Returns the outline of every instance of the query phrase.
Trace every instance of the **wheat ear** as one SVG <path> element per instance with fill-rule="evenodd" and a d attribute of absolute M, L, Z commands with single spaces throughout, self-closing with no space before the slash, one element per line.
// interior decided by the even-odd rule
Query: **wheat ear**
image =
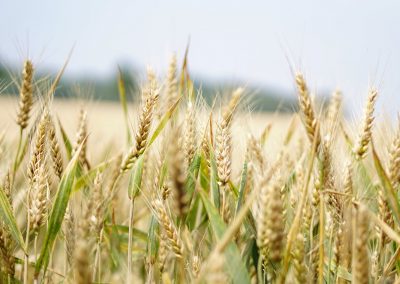
<path fill-rule="evenodd" d="M 361 129 L 353 150 L 357 160 L 360 160 L 364 158 L 367 152 L 369 143 L 372 137 L 372 129 L 374 118 L 374 111 L 377 98 L 378 94 L 377 90 L 373 88 L 370 88 L 364 112 L 363 120 Z"/>
<path fill-rule="evenodd" d="M 40 120 L 38 126 L 36 130 L 36 137 L 34 142 L 30 161 L 27 174 L 31 185 L 32 185 L 36 182 L 35 177 L 37 176 L 37 172 L 44 160 L 45 156 L 46 143 L 48 127 L 48 114 L 46 110 Z"/>
<path fill-rule="evenodd" d="M 309 139 L 310 143 L 313 143 L 317 130 L 317 121 L 312 103 L 307 85 L 305 80 L 302 74 L 298 74 L 295 76 L 296 86 L 297 84 L 299 104 L 303 119 L 303 123 L 306 129 L 307 135 Z M 317 139 L 317 145 L 319 145 L 319 136 Z"/>
<path fill-rule="evenodd" d="M 51 120 L 49 124 L 49 137 L 51 149 L 51 156 L 53 163 L 53 168 L 55 173 L 58 177 L 60 180 L 64 169 L 63 163 L 63 160 L 59 144 L 57 139 L 55 126 L 53 121 Z"/>
<path fill-rule="evenodd" d="M 179 236 L 176 228 L 169 217 L 162 201 L 157 199 L 152 202 L 152 207 L 160 224 L 162 227 L 167 237 L 170 248 L 174 253 L 176 258 L 183 258 L 183 247 L 182 242 Z"/>
<path fill-rule="evenodd" d="M 30 60 L 26 60 L 24 64 L 22 75 L 22 84 L 20 90 L 20 94 L 19 109 L 18 109 L 16 122 L 20 126 L 21 130 L 25 129 L 27 127 L 30 115 L 30 113 L 33 103 L 33 76 L 34 70 L 32 62 Z"/>
<path fill-rule="evenodd" d="M 29 200 L 30 202 L 28 212 L 29 210 L 29 219 L 30 223 L 29 224 L 31 233 L 38 233 L 39 228 L 44 224 L 47 214 L 47 205 L 48 207 L 47 192 L 48 184 L 45 166 L 43 163 L 38 170 L 35 179 L 35 183 L 30 191 L 30 195 Z"/>
<path fill-rule="evenodd" d="M 87 131 L 87 111 L 83 108 L 81 108 L 79 118 L 79 122 L 78 129 L 76 135 L 76 140 L 74 148 L 72 152 L 72 156 L 78 150 L 81 145 L 81 149 L 79 153 L 79 160 L 82 165 L 84 165 L 88 166 L 87 159 L 86 160 L 87 152 L 87 139 L 86 139 L 88 134 Z"/>
<path fill-rule="evenodd" d="M 399 186 L 400 178 L 400 115 L 398 119 L 398 124 L 395 135 L 391 144 L 391 146 L 389 150 L 389 158 L 388 175 L 393 188 L 397 190 Z"/>
<path fill-rule="evenodd" d="M 153 118 L 153 114 L 155 106 L 159 96 L 158 89 L 154 88 L 147 90 L 143 90 L 150 92 L 145 96 L 146 98 L 144 103 L 142 106 L 141 112 L 139 118 L 139 122 L 138 129 L 135 136 L 135 141 L 136 145 L 133 146 L 123 160 L 121 165 L 120 172 L 125 172 L 132 168 L 133 165 L 137 159 L 144 151 L 146 147 L 151 125 Z"/>

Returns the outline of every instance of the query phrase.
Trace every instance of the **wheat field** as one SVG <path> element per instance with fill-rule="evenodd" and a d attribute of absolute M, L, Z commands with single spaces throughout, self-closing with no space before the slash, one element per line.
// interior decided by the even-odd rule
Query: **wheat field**
<path fill-rule="evenodd" d="M 19 97 L 2 96 L 0 100 L 0 239 L 1 283 L 399 283 L 400 205 L 399 199 L 400 165 L 400 122 L 375 120 L 375 106 L 380 91 L 372 86 L 365 95 L 364 116 L 354 123 L 344 117 L 341 91 L 333 91 L 331 99 L 324 106 L 316 105 L 310 94 L 307 80 L 300 71 L 292 76 L 298 99 L 298 114 L 262 114 L 249 111 L 246 89 L 239 87 L 216 99 L 212 106 L 207 105 L 194 87 L 185 67 L 179 68 L 176 58 L 172 57 L 166 78 L 158 78 L 150 68 L 140 91 L 140 103 L 128 104 L 123 80 L 119 77 L 120 104 L 78 100 L 62 100 L 53 98 L 64 69 L 54 78 L 43 80 L 35 76 L 35 67 L 29 59 L 24 62 L 21 74 L 16 80 L 19 90 Z"/>

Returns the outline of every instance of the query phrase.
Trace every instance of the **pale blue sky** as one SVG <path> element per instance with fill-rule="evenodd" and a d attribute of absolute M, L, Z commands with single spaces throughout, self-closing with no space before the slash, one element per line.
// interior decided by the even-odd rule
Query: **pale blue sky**
<path fill-rule="evenodd" d="M 390 111 L 400 108 L 400 1 L 352 0 L 326 1 L 234 1 L 230 0 L 176 1 L 69 0 L 55 1 L 38 1 L 0 0 L 0 56 L 8 62 L 20 61 L 26 54 L 29 46 L 30 56 L 42 66 L 56 68 L 61 66 L 72 45 L 77 43 L 68 70 L 70 74 L 93 74 L 103 75 L 115 72 L 117 62 L 129 61 L 140 67 L 150 64 L 160 72 L 164 72 L 171 52 L 176 52 L 182 57 L 189 35 L 191 39 L 189 63 L 191 72 L 209 78 L 224 78 L 231 82 L 238 78 L 246 83 L 281 88 L 288 91 L 293 91 L 292 78 L 287 58 L 304 72 L 313 90 L 325 90 L 340 87 L 344 92 L 349 102 L 360 108 L 369 83 L 377 84 L 382 92 L 381 106 Z"/>

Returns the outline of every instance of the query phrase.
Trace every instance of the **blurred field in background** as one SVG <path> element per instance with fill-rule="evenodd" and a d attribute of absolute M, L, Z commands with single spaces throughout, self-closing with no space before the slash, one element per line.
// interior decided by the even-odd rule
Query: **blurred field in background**
<path fill-rule="evenodd" d="M 122 147 L 126 147 L 126 137 L 123 114 L 120 103 L 111 101 L 107 101 L 76 99 L 64 99 L 56 98 L 53 102 L 53 108 L 71 139 L 73 139 L 77 128 L 80 109 L 83 108 L 87 109 L 88 115 L 89 136 L 88 139 L 88 154 L 90 158 L 97 163 L 107 156 L 120 152 Z M 242 108 L 232 126 L 234 138 L 233 140 L 235 149 L 233 157 L 234 161 L 233 165 L 236 171 L 239 169 L 244 157 L 237 154 L 245 152 L 246 142 L 250 133 L 257 137 L 267 128 L 270 128 L 270 134 L 272 139 L 268 139 L 268 148 L 272 153 L 279 147 L 285 133 L 290 122 L 296 114 L 276 112 L 251 112 L 250 110 Z M 7 130 L 7 136 L 6 140 L 11 141 L 17 140 L 18 136 L 18 130 L 15 126 L 15 121 L 16 111 L 18 107 L 18 97 L 0 96 L 0 130 Z M 130 103 L 128 109 L 130 113 L 130 119 L 133 129 L 136 124 L 138 116 L 138 105 L 134 103 Z M 204 127 L 206 123 L 209 108 L 203 105 L 204 114 L 200 114 L 200 127 Z M 297 123 L 299 126 L 301 122 L 297 118 Z M 37 112 L 32 115 L 36 116 Z M 99 150 L 102 155 L 99 155 Z"/>

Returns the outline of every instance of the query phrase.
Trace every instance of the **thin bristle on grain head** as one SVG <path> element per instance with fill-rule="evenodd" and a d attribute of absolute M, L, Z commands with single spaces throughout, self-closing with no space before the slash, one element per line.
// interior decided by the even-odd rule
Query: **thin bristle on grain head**
<path fill-rule="evenodd" d="M 309 139 L 310 143 L 313 143 L 317 130 L 317 118 L 316 118 L 312 102 L 306 82 L 302 74 L 298 73 L 295 77 L 295 79 L 298 91 L 299 104 L 303 119 L 303 123 L 306 129 L 307 135 Z M 319 138 L 317 138 L 317 145 L 319 145 Z"/>
<path fill-rule="evenodd" d="M 352 270 L 353 276 L 353 283 L 362 283 L 369 284 L 369 267 L 368 240 L 368 232 L 369 228 L 368 213 L 367 209 L 363 206 L 359 206 L 356 211 L 356 225 L 355 230 L 356 230 L 354 242 L 355 242 L 353 254 L 353 266 Z"/>
<path fill-rule="evenodd" d="M 176 257 L 181 259 L 183 256 L 183 245 L 176 228 L 168 214 L 162 201 L 158 199 L 152 201 L 152 207 L 158 220 L 164 231 L 166 235 L 168 240 L 168 244 Z"/>
<path fill-rule="evenodd" d="M 377 89 L 371 88 L 369 92 L 364 112 L 363 120 L 361 129 L 353 150 L 353 154 L 354 153 L 357 160 L 362 160 L 366 155 L 368 148 L 368 146 L 372 138 L 372 130 L 374 118 L 374 111 L 376 102 L 378 95 Z"/>
<path fill-rule="evenodd" d="M 28 124 L 31 110 L 33 103 L 33 76 L 34 70 L 32 62 L 30 60 L 26 60 L 24 64 L 22 75 L 22 82 L 20 90 L 20 96 L 19 107 L 16 121 L 22 130 L 26 128 Z"/>
<path fill-rule="evenodd" d="M 159 90 L 156 88 L 152 88 L 144 91 L 149 92 L 145 97 L 146 98 L 142 106 L 139 118 L 139 122 L 135 137 L 135 141 L 136 145 L 131 148 L 126 156 L 122 162 L 120 171 L 125 172 L 132 168 L 133 165 L 139 156 L 144 152 L 146 147 L 152 121 L 153 117 L 154 108 L 158 100 L 159 96 Z"/>

